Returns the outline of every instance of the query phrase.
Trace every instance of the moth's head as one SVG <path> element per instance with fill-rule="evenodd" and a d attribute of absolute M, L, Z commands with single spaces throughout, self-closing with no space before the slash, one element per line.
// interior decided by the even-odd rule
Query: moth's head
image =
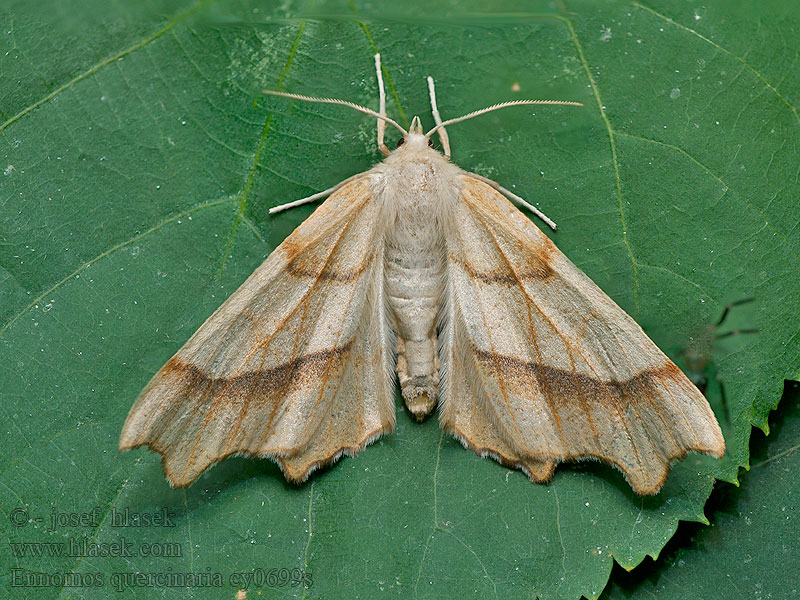
<path fill-rule="evenodd" d="M 415 116 L 408 131 L 398 141 L 397 148 L 406 151 L 417 151 L 435 147 L 433 141 L 428 135 L 426 135 L 423 131 L 419 117 Z"/>

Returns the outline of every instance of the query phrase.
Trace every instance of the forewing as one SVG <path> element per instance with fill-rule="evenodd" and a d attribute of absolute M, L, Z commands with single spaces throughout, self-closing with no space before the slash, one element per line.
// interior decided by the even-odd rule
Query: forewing
<path fill-rule="evenodd" d="M 128 415 L 120 440 L 120 450 L 146 445 L 162 454 L 165 473 L 173 486 L 187 486 L 211 465 L 234 453 L 276 459 L 288 480 L 303 481 L 315 467 L 335 460 L 344 452 L 353 454 L 394 425 L 391 353 L 382 299 L 383 269 L 379 204 L 372 199 L 369 175 L 349 183 L 332 195 L 267 258 L 263 264 L 228 298 L 151 380 Z"/>
<path fill-rule="evenodd" d="M 440 418 L 444 427 L 478 450 L 487 444 L 480 439 L 495 438 L 499 455 L 515 454 L 517 466 L 525 467 L 527 461 L 555 461 L 596 458 L 619 467 L 637 494 L 655 494 L 665 482 L 671 462 L 691 451 L 723 456 L 725 441 L 706 399 L 625 313 L 559 251 L 548 238 L 502 196 L 486 184 L 465 176 L 463 190 L 447 229 L 449 304 L 445 321 L 444 359 L 446 379 Z"/>

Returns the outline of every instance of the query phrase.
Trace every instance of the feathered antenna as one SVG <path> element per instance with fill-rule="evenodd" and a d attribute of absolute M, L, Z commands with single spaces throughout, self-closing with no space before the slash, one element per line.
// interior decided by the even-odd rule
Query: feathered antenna
<path fill-rule="evenodd" d="M 552 105 L 575 106 L 583 106 L 581 102 L 570 101 L 548 100 L 515 100 L 497 104 L 481 109 L 472 112 L 462 116 L 439 123 L 426 134 L 426 137 L 430 137 L 435 132 L 449 125 L 464 121 L 480 115 L 507 107 L 523 105 Z"/>
<path fill-rule="evenodd" d="M 321 98 L 271 90 L 263 90 L 262 93 L 269 95 L 284 97 L 303 101 L 341 105 L 349 107 L 371 116 L 375 117 L 392 125 L 402 132 L 404 136 L 409 133 L 394 120 L 368 108 L 348 101 L 332 98 Z"/>

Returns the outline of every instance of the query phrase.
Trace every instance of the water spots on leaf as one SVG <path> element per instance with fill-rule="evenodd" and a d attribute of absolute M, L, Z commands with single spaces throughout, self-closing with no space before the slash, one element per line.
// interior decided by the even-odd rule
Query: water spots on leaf
<path fill-rule="evenodd" d="M 295 24 L 256 32 L 257 42 L 243 37 L 237 37 L 230 52 L 230 60 L 227 79 L 231 88 L 252 89 L 272 89 L 275 85 L 276 78 L 286 62 L 286 52 L 291 45 L 291 41 L 297 34 L 297 28 Z"/>

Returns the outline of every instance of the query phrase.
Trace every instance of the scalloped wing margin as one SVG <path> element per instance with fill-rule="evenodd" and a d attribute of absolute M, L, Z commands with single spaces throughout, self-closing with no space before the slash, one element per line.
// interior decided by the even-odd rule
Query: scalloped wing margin
<path fill-rule="evenodd" d="M 189 485 L 210 466 L 233 454 L 275 459 L 289 481 L 303 482 L 315 468 L 334 462 L 344 453 L 352 455 L 394 426 L 392 342 L 383 302 L 382 235 L 379 203 L 373 200 L 369 175 L 348 183 L 324 202 L 268 257 L 262 265 L 228 298 L 150 381 L 130 411 L 120 438 L 121 451 L 145 445 L 161 454 L 166 476 L 175 488 Z"/>
<path fill-rule="evenodd" d="M 534 482 L 549 480 L 556 462 L 594 458 L 618 467 L 639 495 L 656 494 L 666 481 L 671 463 L 691 451 L 721 456 L 726 452 L 721 430 L 705 397 L 643 332 L 642 328 L 563 255 L 545 235 L 500 194 L 479 180 L 465 176 L 460 201 L 447 225 L 448 261 L 448 304 L 444 307 L 442 357 L 444 377 L 440 408 L 441 424 L 468 447 L 524 470 Z"/>

